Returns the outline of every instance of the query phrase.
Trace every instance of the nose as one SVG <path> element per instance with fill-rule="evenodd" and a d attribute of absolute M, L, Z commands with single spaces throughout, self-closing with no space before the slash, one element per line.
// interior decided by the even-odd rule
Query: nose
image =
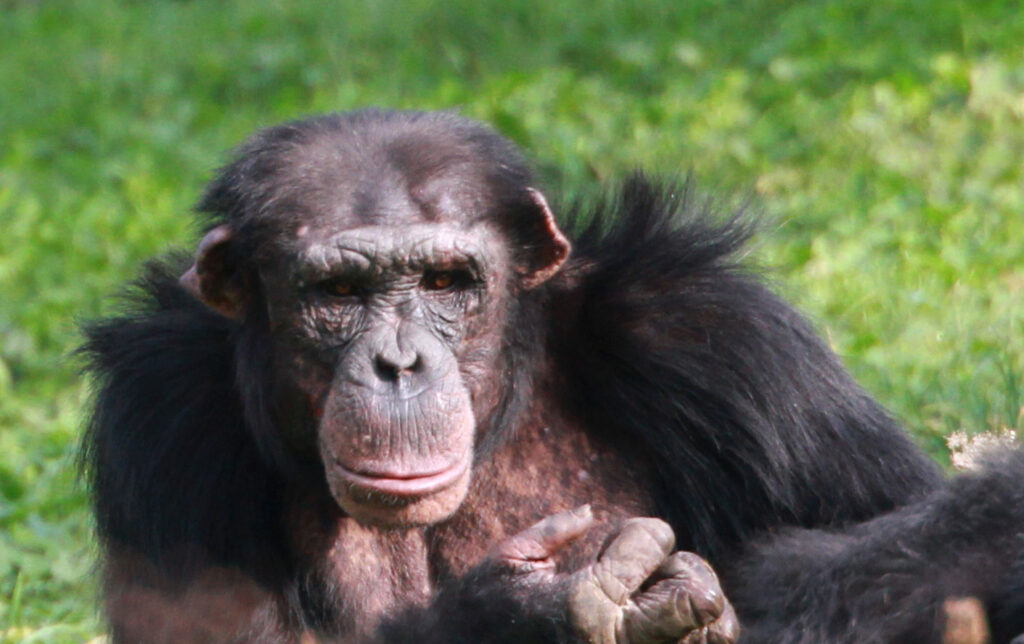
<path fill-rule="evenodd" d="M 377 353 L 374 359 L 374 370 L 379 379 L 386 382 L 395 382 L 406 376 L 414 374 L 422 370 L 423 366 L 423 361 L 419 353 L 414 350 L 401 351 L 398 347 L 394 347 L 390 350 L 383 350 Z"/>

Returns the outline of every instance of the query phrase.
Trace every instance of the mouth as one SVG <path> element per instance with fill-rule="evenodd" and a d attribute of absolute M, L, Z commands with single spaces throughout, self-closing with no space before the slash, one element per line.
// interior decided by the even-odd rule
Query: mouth
<path fill-rule="evenodd" d="M 335 465 L 338 472 L 348 485 L 359 490 L 378 493 L 400 498 L 414 498 L 426 496 L 443 490 L 451 486 L 461 478 L 468 468 L 470 459 L 460 459 L 460 460 L 439 470 L 414 472 L 370 471 L 353 471 L 336 460 Z"/>

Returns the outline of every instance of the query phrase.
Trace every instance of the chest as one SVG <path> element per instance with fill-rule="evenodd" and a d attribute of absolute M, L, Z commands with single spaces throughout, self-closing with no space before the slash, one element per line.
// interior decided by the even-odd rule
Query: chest
<path fill-rule="evenodd" d="M 344 634 L 370 631 L 384 615 L 410 605 L 427 603 L 437 586 L 464 573 L 483 560 L 496 543 L 523 530 L 545 516 L 589 503 L 599 523 L 586 535 L 559 554 L 559 568 L 573 571 L 594 559 L 603 541 L 625 517 L 652 515 L 653 507 L 645 492 L 648 487 L 638 467 L 609 446 L 594 439 L 570 423 L 553 424 L 540 420 L 522 426 L 514 438 L 492 455 L 476 464 L 468 497 L 453 517 L 437 525 L 409 530 L 384 530 L 363 526 L 344 516 L 335 520 L 317 544 L 306 544 L 305 551 L 317 555 L 316 579 L 303 585 L 325 596 L 308 598 L 304 604 L 336 607 L 328 621 L 338 625 Z M 310 606 L 303 606 L 303 613 L 310 614 Z"/>

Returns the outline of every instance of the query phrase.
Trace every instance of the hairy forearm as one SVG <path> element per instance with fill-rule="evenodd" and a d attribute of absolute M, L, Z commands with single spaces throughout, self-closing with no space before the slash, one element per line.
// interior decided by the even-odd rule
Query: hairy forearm
<path fill-rule="evenodd" d="M 976 597 L 986 602 L 998 597 L 1012 581 L 1010 563 L 1024 554 L 1024 454 L 1012 454 L 982 472 L 959 477 L 925 499 L 870 521 L 837 531 L 795 529 L 778 533 L 750 547 L 726 576 L 726 589 L 740 613 L 748 642 L 843 642 L 940 641 L 947 622 L 943 605 L 949 598 Z"/>

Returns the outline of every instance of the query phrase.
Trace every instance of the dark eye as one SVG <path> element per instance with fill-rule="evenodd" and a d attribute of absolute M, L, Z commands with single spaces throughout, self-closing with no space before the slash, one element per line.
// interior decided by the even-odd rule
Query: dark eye
<path fill-rule="evenodd" d="M 359 289 L 353 281 L 347 279 L 340 278 L 324 281 L 318 285 L 320 291 L 328 295 L 336 297 L 346 297 L 358 294 Z"/>
<path fill-rule="evenodd" d="M 465 270 L 449 270 L 437 271 L 431 270 L 424 273 L 421 283 L 421 287 L 426 290 L 437 291 L 444 291 L 468 286 L 473 280 L 472 276 Z"/>

